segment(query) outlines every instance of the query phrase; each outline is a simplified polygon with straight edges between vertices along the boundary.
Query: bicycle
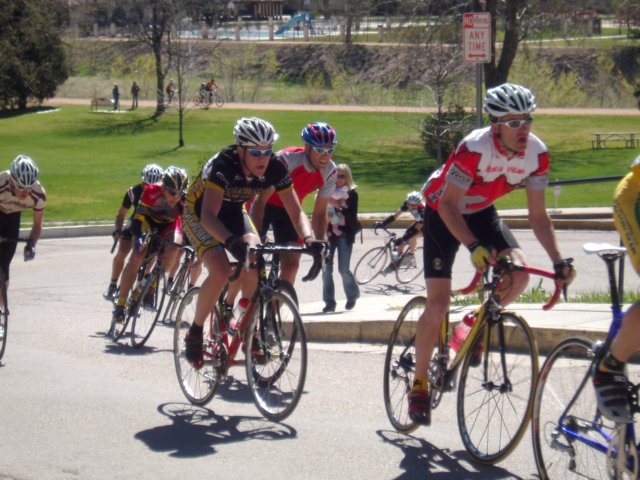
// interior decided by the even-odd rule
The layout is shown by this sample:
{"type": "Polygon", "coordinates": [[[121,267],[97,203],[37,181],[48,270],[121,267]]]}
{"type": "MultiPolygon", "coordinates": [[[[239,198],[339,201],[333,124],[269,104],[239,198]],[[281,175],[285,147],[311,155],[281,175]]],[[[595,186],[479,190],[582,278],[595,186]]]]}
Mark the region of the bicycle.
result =
{"type": "MultiPolygon", "coordinates": [[[[167,289],[163,290],[163,297],[168,296],[167,304],[162,317],[162,323],[167,324],[173,321],[181,300],[184,296],[188,289],[190,275],[195,259],[195,252],[193,248],[187,245],[179,247],[184,250],[184,256],[179,268],[175,275],[173,282],[167,289]]],[[[161,304],[165,303],[163,298],[161,304]]]]}
{"type": "MultiPolygon", "coordinates": [[[[375,247],[365,253],[358,262],[354,270],[354,276],[358,285],[365,285],[381,274],[385,275],[394,272],[398,283],[405,284],[412,282],[422,274],[424,268],[422,262],[416,259],[421,259],[423,248],[418,246],[412,253],[407,245],[402,254],[398,254],[395,242],[397,235],[381,226],[386,233],[387,237],[382,247],[375,247]]],[[[373,232],[378,235],[376,227],[373,232]]]]}
{"type": "Polygon", "coordinates": [[[192,101],[194,107],[208,109],[213,103],[220,109],[224,104],[224,99],[223,94],[216,90],[212,92],[207,91],[202,93],[199,93],[195,95],[192,101]]]}
{"type": "MultiPolygon", "coordinates": [[[[480,463],[493,464],[503,459],[516,447],[529,422],[538,372],[538,355],[537,344],[532,331],[524,318],[514,312],[504,310],[500,305],[498,296],[500,283],[505,276],[514,271],[520,271],[548,278],[555,278],[554,272],[513,264],[509,257],[501,257],[493,268],[488,280],[481,280],[483,273],[476,273],[470,285],[463,289],[452,292],[453,296],[484,292],[485,298],[477,312],[477,320],[460,346],[458,352],[451,356],[449,314],[443,319],[438,340],[428,370],[432,410],[439,405],[444,393],[454,390],[456,376],[459,371],[457,398],[457,423],[464,446],[471,457],[480,463]]],[[[415,323],[426,307],[426,297],[418,296],[410,300],[402,310],[392,330],[385,357],[383,391],[386,413],[393,427],[399,432],[411,434],[419,425],[408,417],[408,395],[412,387],[415,373],[415,323]]],[[[543,309],[548,310],[557,302],[562,289],[556,282],[556,290],[543,309]]]]}
{"type": "MultiPolygon", "coordinates": [[[[8,298],[7,281],[4,272],[0,269],[0,301],[3,303],[0,306],[0,360],[2,359],[6,348],[8,333],[8,321],[9,317],[8,298]]],[[[18,243],[22,242],[26,243],[30,240],[21,238],[15,239],[0,238],[0,243],[18,243]]]]}
{"type": "MultiPolygon", "coordinates": [[[[557,344],[549,353],[542,367],[534,401],[532,427],[533,442],[536,465],[541,479],[570,478],[638,478],[639,462],[633,423],[617,425],[602,416],[597,406],[595,391],[592,385],[592,375],[603,355],[607,352],[612,341],[620,327],[623,315],[620,295],[615,276],[615,263],[624,259],[626,249],[612,245],[587,243],[583,246],[586,253],[598,255],[606,264],[611,298],[612,320],[605,340],[593,342],[582,337],[569,337],[557,344]],[[625,454],[619,455],[622,450],[625,454]]],[[[634,385],[632,392],[632,413],[639,413],[638,394],[640,385],[634,385]]]]}
{"type": "MultiPolygon", "coordinates": [[[[212,399],[219,386],[225,381],[230,367],[239,364],[235,357],[241,348],[245,353],[245,363],[248,384],[256,407],[267,418],[274,421],[282,421],[294,411],[302,394],[306,377],[307,357],[306,335],[297,306],[289,296],[273,288],[267,281],[265,254],[286,252],[314,254],[309,248],[297,246],[257,245],[249,249],[250,253],[255,254],[258,284],[245,313],[239,320],[236,333],[229,335],[218,301],[204,325],[204,363],[201,369],[194,368],[185,358],[184,339],[192,324],[199,287],[190,289],[181,302],[174,330],[174,363],[181,390],[190,403],[203,406],[212,399]]],[[[303,281],[314,280],[322,269],[323,255],[314,255],[313,264],[303,281]]],[[[238,264],[230,282],[239,274],[242,265],[238,264]]]]}
{"type": "Polygon", "coordinates": [[[124,335],[130,322],[131,324],[130,341],[133,348],[140,348],[146,343],[154,329],[163,306],[164,298],[163,292],[166,287],[165,271],[159,259],[164,249],[165,244],[174,244],[169,240],[164,239],[156,234],[147,234],[145,241],[147,247],[143,261],[138,271],[136,282],[131,291],[127,300],[125,320],[121,323],[117,323],[113,317],[107,334],[116,342],[124,335]]]}

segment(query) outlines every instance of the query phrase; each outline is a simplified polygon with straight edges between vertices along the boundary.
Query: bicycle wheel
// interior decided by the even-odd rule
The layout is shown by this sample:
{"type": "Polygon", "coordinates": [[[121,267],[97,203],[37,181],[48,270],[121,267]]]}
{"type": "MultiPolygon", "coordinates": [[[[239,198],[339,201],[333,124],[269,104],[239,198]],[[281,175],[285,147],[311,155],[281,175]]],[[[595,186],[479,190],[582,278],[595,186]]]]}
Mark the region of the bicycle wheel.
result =
{"type": "Polygon", "coordinates": [[[2,306],[0,309],[0,360],[2,359],[5,351],[7,341],[8,331],[8,318],[7,295],[6,283],[4,275],[1,271],[0,274],[0,294],[2,297],[2,306]]]}
{"type": "Polygon", "coordinates": [[[184,296],[180,304],[174,328],[173,348],[175,369],[181,390],[190,403],[198,405],[204,405],[212,399],[219,385],[223,381],[228,363],[224,346],[213,332],[213,325],[218,321],[217,308],[205,323],[203,332],[204,350],[204,366],[200,369],[196,369],[186,360],[184,341],[186,335],[193,321],[199,291],[199,287],[192,287],[184,296]]]}
{"type": "MultiPolygon", "coordinates": [[[[125,313],[125,317],[123,322],[119,323],[115,322],[113,316],[112,317],[109,330],[108,329],[107,335],[111,337],[114,342],[118,342],[122,337],[126,331],[131,317],[128,313],[128,308],[126,308],[125,313]]],[[[115,301],[114,304],[115,307],[115,301]]]]}
{"type": "Polygon", "coordinates": [[[246,343],[246,368],[248,384],[258,410],[267,418],[274,421],[280,421],[288,417],[295,409],[302,394],[306,378],[307,358],[307,350],[306,337],[302,321],[296,305],[288,296],[275,291],[271,297],[262,301],[262,305],[258,307],[247,330],[246,343]]]}
{"type": "Polygon", "coordinates": [[[425,308],[427,298],[420,296],[412,299],[404,306],[396,321],[388,343],[384,364],[383,395],[386,413],[393,427],[398,431],[404,433],[409,433],[416,429],[419,425],[408,417],[408,395],[412,387],[415,374],[415,324],[425,308]]]}
{"type": "Polygon", "coordinates": [[[542,480],[565,479],[609,479],[606,458],[606,449],[600,451],[587,443],[600,443],[606,447],[608,440],[614,433],[614,424],[601,416],[597,407],[595,393],[591,379],[591,368],[595,354],[591,342],[585,338],[573,337],[564,340],[552,349],[542,367],[534,401],[532,424],[532,438],[537,469],[542,480]]]}
{"type": "Polygon", "coordinates": [[[423,247],[417,247],[412,255],[410,254],[404,254],[401,259],[395,271],[398,282],[402,284],[406,284],[414,281],[421,275],[424,270],[423,259],[423,247]]]}
{"type": "Polygon", "coordinates": [[[466,449],[472,458],[481,463],[492,464],[504,458],[516,447],[528,424],[531,413],[538,372],[538,355],[537,346],[531,329],[523,318],[512,312],[500,312],[500,321],[487,323],[481,326],[461,367],[457,403],[457,415],[459,430],[466,449]],[[481,343],[483,352],[479,366],[471,366],[474,351],[481,343]]]}
{"type": "Polygon", "coordinates": [[[276,277],[273,287],[276,290],[289,296],[296,306],[299,307],[298,297],[294,287],[291,283],[286,280],[281,279],[276,277]]]}
{"type": "Polygon", "coordinates": [[[169,324],[175,321],[177,311],[182,298],[186,292],[188,282],[189,268],[183,265],[179,269],[171,286],[166,281],[166,307],[162,316],[162,324],[169,324]]]}
{"type": "Polygon", "coordinates": [[[222,95],[218,94],[216,94],[215,97],[215,103],[218,108],[221,108],[224,104],[224,99],[222,95]]]}
{"type": "Polygon", "coordinates": [[[134,348],[141,348],[146,343],[154,329],[157,322],[161,314],[166,293],[165,278],[164,272],[160,269],[154,269],[148,279],[140,297],[130,310],[131,322],[131,343],[134,348]]]}
{"type": "Polygon", "coordinates": [[[354,276],[358,285],[363,285],[372,281],[375,277],[379,275],[387,263],[388,254],[386,248],[382,247],[376,247],[366,252],[358,262],[354,270],[354,276]]]}

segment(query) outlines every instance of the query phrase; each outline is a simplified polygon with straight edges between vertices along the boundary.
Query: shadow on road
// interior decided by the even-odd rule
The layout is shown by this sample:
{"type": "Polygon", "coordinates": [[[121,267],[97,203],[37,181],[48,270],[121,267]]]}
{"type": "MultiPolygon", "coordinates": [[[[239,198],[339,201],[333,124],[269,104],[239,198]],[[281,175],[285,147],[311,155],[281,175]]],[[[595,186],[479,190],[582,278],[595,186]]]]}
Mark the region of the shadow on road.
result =
{"type": "Polygon", "coordinates": [[[402,450],[404,457],[399,465],[407,474],[400,477],[405,480],[426,478],[433,479],[480,479],[484,480],[491,479],[520,479],[501,467],[471,463],[464,451],[452,452],[446,449],[442,450],[422,439],[388,430],[378,430],[377,434],[384,442],[392,445],[402,450]]]}
{"type": "Polygon", "coordinates": [[[250,440],[277,440],[290,439],[296,437],[298,431],[281,423],[273,423],[260,417],[226,416],[216,415],[212,410],[194,405],[179,403],[165,403],[158,406],[158,412],[167,417],[171,420],[172,424],[155,427],[138,432],[134,438],[145,443],[151,451],[167,452],[173,457],[183,457],[188,458],[208,455],[216,453],[216,445],[227,444],[250,440]]]}

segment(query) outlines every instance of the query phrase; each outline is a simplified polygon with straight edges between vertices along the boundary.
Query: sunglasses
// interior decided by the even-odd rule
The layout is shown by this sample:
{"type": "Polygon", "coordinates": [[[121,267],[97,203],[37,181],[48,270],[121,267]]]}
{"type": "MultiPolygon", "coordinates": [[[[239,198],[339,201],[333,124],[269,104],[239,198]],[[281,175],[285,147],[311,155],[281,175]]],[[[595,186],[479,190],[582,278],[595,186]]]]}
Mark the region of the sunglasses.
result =
{"type": "Polygon", "coordinates": [[[182,193],[182,191],[169,188],[165,187],[165,191],[171,195],[171,196],[176,197],[180,196],[182,193]]]}
{"type": "Polygon", "coordinates": [[[521,127],[524,123],[527,127],[530,127],[533,122],[533,118],[532,117],[528,117],[524,119],[516,119],[508,121],[502,122],[495,122],[498,124],[505,125],[509,128],[513,129],[517,129],[521,127]]]}
{"type": "Polygon", "coordinates": [[[334,150],[334,148],[332,147],[325,148],[321,147],[313,147],[313,148],[317,154],[321,155],[324,154],[329,154],[329,155],[333,154],[334,150]]]}
{"type": "Polygon", "coordinates": [[[245,150],[247,151],[249,155],[257,157],[262,156],[270,156],[272,152],[272,149],[261,150],[257,149],[249,149],[245,150]]]}

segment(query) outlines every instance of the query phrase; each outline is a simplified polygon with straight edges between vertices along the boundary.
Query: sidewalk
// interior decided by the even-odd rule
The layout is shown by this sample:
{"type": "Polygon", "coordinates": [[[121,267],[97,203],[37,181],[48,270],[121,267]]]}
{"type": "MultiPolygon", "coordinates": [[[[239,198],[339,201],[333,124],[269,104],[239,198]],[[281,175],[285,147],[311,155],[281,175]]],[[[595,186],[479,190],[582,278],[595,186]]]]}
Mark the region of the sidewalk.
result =
{"type": "MultiPolygon", "coordinates": [[[[339,305],[336,313],[322,314],[323,302],[302,304],[300,308],[308,340],[322,342],[365,342],[386,344],[396,321],[403,307],[413,296],[412,295],[368,295],[360,299],[353,311],[343,311],[343,305],[339,305]]],[[[559,303],[552,310],[544,312],[541,304],[511,304],[508,309],[517,313],[524,318],[533,330],[541,353],[546,352],[564,338],[577,335],[593,340],[604,339],[611,320],[611,306],[606,304],[559,303]]],[[[472,307],[465,307],[464,309],[451,314],[451,322],[459,322],[472,307]]]]}

